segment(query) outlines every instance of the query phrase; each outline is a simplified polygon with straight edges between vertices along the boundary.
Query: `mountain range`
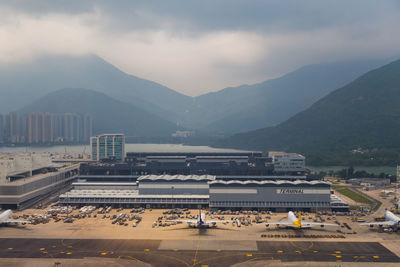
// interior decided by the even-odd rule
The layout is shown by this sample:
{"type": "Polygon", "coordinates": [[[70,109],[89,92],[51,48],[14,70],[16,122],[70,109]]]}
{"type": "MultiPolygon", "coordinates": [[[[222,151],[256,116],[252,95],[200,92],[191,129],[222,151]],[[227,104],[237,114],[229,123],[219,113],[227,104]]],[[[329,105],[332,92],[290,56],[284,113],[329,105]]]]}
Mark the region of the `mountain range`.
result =
{"type": "Polygon", "coordinates": [[[332,92],[315,103],[310,107],[287,120],[273,127],[268,127],[236,135],[218,141],[215,146],[251,149],[260,149],[265,151],[280,150],[304,153],[311,164],[345,164],[341,158],[354,158],[353,164],[381,164],[396,165],[400,157],[400,73],[400,59],[367,73],[347,85],[332,92]]]}
{"type": "Polygon", "coordinates": [[[183,124],[193,128],[197,125],[191,125],[190,120],[205,130],[218,132],[227,134],[243,132],[269,126],[275,125],[289,118],[299,112],[307,108],[312,104],[335,89],[341,87],[355,79],[366,72],[384,64],[383,60],[366,60],[364,61],[352,61],[322,64],[308,65],[275,79],[270,80],[254,85],[243,85],[238,87],[226,88],[214,93],[209,93],[195,98],[193,108],[187,112],[188,120],[183,124]]]}
{"type": "MultiPolygon", "coordinates": [[[[385,63],[385,60],[371,60],[331,63],[306,66],[279,78],[270,80],[254,85],[243,85],[238,87],[226,88],[214,93],[210,93],[195,97],[189,97],[157,83],[139,78],[125,73],[97,56],[88,55],[86,56],[44,56],[28,62],[0,66],[0,113],[4,113],[18,110],[32,111],[40,109],[44,111],[54,112],[57,107],[46,105],[39,107],[34,106],[45,103],[49,99],[54,99],[53,92],[62,89],[63,98],[70,99],[78,94],[74,90],[69,98],[67,88],[80,88],[102,93],[101,98],[108,97],[116,105],[110,105],[108,112],[116,114],[120,114],[117,103],[129,104],[129,109],[133,110],[147,118],[147,123],[154,125],[151,130],[142,134],[164,133],[169,135],[171,130],[178,129],[189,129],[208,134],[219,134],[228,135],[278,124],[308,107],[316,101],[333,90],[353,80],[361,74],[385,63]],[[53,110],[44,110],[43,107],[51,108],[53,110]],[[165,129],[152,130],[165,126],[165,129]]],[[[128,118],[121,115],[124,119],[124,123],[140,127],[143,121],[134,116],[128,118]]],[[[108,128],[106,120],[97,122],[99,130],[108,128]]],[[[64,105],[66,111],[72,111],[71,103],[64,105]]],[[[101,100],[95,110],[100,110],[101,100]]],[[[128,131],[136,134],[138,131],[128,131]]],[[[95,96],[93,91],[90,96],[95,96]]],[[[80,104],[85,105],[86,101],[80,104]]]]}
{"type": "Polygon", "coordinates": [[[124,102],[129,103],[137,107],[159,116],[173,120],[178,112],[186,108],[182,105],[190,104],[191,98],[157,83],[139,78],[125,73],[97,56],[91,55],[83,56],[43,56],[31,61],[9,65],[0,65],[0,113],[10,112],[23,107],[51,92],[66,88],[82,88],[97,91],[124,102]]]}

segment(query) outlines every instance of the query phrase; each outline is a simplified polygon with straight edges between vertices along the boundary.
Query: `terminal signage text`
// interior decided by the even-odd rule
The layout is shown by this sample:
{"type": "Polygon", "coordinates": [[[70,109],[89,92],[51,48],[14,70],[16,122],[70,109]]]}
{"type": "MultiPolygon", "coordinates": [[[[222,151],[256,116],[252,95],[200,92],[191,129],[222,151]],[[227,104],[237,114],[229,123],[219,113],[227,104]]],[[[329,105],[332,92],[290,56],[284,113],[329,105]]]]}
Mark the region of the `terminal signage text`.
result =
{"type": "Polygon", "coordinates": [[[278,194],[304,194],[304,190],[302,189],[278,189],[278,194]]]}

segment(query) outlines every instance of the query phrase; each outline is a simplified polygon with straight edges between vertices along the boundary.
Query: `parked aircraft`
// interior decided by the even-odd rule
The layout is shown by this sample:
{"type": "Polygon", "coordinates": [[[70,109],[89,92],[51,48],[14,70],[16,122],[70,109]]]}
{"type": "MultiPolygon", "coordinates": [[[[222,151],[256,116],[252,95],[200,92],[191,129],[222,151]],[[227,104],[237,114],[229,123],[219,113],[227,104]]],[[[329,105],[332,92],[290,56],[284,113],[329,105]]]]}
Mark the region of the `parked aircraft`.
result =
{"type": "Polygon", "coordinates": [[[390,211],[386,211],[384,216],[385,216],[386,221],[380,222],[363,223],[359,225],[366,226],[370,226],[371,228],[375,225],[379,226],[380,227],[387,226],[391,227],[396,226],[400,227],[400,217],[399,217],[395,215],[391,212],[390,211]]]}
{"type": "Polygon", "coordinates": [[[313,226],[318,226],[322,227],[327,226],[340,226],[337,224],[322,223],[310,222],[302,221],[301,212],[299,212],[299,214],[298,219],[292,211],[288,211],[288,220],[286,221],[274,222],[268,223],[270,222],[262,223],[259,224],[265,224],[267,228],[270,225],[277,225],[277,226],[281,225],[292,228],[297,229],[301,229],[310,228],[313,226]]]}
{"type": "Polygon", "coordinates": [[[7,210],[0,214],[0,225],[6,224],[17,223],[25,224],[28,223],[27,221],[17,220],[11,218],[13,213],[12,212],[11,210],[7,210]]]}
{"type": "Polygon", "coordinates": [[[199,210],[199,215],[197,219],[198,220],[165,220],[168,222],[176,222],[187,223],[189,227],[196,228],[206,228],[215,227],[217,222],[229,222],[225,220],[206,220],[206,215],[200,211],[199,210]]]}

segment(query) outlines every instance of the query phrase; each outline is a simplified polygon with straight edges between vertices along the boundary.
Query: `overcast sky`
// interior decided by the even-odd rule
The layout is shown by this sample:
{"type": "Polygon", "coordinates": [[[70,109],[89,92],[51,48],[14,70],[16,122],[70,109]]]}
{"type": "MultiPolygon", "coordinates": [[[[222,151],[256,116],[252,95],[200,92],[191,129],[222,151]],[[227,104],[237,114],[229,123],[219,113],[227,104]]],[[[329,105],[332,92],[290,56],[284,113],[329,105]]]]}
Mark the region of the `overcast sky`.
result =
{"type": "Polygon", "coordinates": [[[346,60],[390,57],[400,55],[400,1],[394,0],[353,0],[266,1],[204,0],[116,1],[57,1],[53,0],[9,1],[0,0],[0,63],[8,63],[30,60],[42,54],[96,54],[129,74],[161,83],[177,91],[193,96],[231,86],[260,82],[286,73],[307,64],[346,60]]]}

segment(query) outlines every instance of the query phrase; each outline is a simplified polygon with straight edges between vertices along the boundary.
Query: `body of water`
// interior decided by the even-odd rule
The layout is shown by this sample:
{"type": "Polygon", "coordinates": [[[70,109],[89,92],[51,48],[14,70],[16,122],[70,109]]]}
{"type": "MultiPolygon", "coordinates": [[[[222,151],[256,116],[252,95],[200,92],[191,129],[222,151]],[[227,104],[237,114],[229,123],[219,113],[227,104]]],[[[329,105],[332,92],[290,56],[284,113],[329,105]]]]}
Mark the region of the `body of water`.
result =
{"type": "MultiPolygon", "coordinates": [[[[224,149],[214,148],[206,146],[193,146],[178,144],[126,144],[125,147],[126,152],[237,152],[242,150],[224,149]]],[[[41,153],[46,152],[55,153],[84,154],[82,153],[90,154],[90,145],[72,145],[70,146],[56,146],[34,147],[0,147],[0,153],[15,153],[30,152],[41,153]]]]}

